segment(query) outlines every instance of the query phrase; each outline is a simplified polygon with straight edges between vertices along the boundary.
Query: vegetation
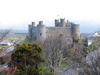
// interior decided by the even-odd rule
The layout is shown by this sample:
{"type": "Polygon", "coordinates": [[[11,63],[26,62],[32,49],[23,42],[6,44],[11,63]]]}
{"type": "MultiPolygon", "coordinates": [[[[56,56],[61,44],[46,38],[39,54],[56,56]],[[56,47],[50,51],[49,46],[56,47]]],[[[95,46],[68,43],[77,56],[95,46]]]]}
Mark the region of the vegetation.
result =
{"type": "Polygon", "coordinates": [[[38,65],[40,65],[40,62],[44,62],[44,60],[41,56],[40,54],[42,50],[42,47],[34,43],[30,43],[28,44],[22,44],[18,46],[17,46],[16,50],[12,53],[11,58],[11,60],[9,64],[10,67],[16,67],[16,65],[19,71],[15,74],[18,75],[43,75],[43,73],[42,68],[38,65]]]}
{"type": "Polygon", "coordinates": [[[7,40],[15,40],[13,41],[19,40],[23,41],[26,37],[26,35],[20,34],[10,34],[4,39],[7,40]]]}
{"type": "MultiPolygon", "coordinates": [[[[81,43],[80,43],[78,39],[77,40],[73,40],[73,43],[71,45],[67,44],[65,40],[64,39],[63,35],[62,35],[56,38],[50,38],[46,40],[45,40],[44,44],[42,44],[41,43],[42,47],[38,45],[35,43],[28,43],[31,41],[27,39],[24,38],[26,37],[13,37],[15,38],[19,38],[14,40],[17,40],[21,38],[23,38],[22,42],[24,39],[24,44],[18,44],[15,51],[13,52],[12,53],[10,63],[8,59],[7,61],[9,62],[9,67],[11,67],[7,70],[6,71],[5,69],[6,73],[4,71],[1,73],[0,74],[5,75],[5,74],[12,75],[56,75],[60,74],[61,71],[64,72],[68,70],[69,70],[69,68],[75,69],[78,68],[79,70],[77,71],[79,75],[99,75],[100,73],[100,56],[98,52],[97,57],[96,59],[92,57],[91,58],[92,65],[91,65],[85,62],[87,61],[86,58],[88,54],[95,51],[100,49],[100,38],[93,38],[94,42],[89,46],[88,47],[87,42],[86,40],[81,43]],[[82,45],[83,43],[85,48],[82,48],[82,45]]],[[[8,56],[4,58],[2,57],[0,57],[0,63],[1,65],[5,63],[5,58],[9,57],[8,56]]],[[[31,38],[29,39],[35,40],[35,38],[31,38]]],[[[34,41],[37,42],[40,44],[38,41],[34,41]]]]}
{"type": "Polygon", "coordinates": [[[10,30],[7,30],[0,35],[0,40],[2,40],[9,34],[10,30]]]}
{"type": "Polygon", "coordinates": [[[65,49],[65,46],[68,44],[66,44],[63,36],[60,36],[56,38],[52,38],[52,37],[46,40],[43,46],[43,51],[44,49],[43,54],[43,55],[46,60],[47,65],[50,67],[51,67],[51,72],[56,73],[56,68],[59,68],[60,67],[63,60],[63,53],[65,49]]]}
{"type": "Polygon", "coordinates": [[[74,43],[78,43],[79,41],[79,39],[74,39],[73,41],[74,43]]]}
{"type": "Polygon", "coordinates": [[[0,46],[0,49],[9,47],[7,46],[0,46]]]}
{"type": "Polygon", "coordinates": [[[89,46],[88,51],[89,53],[95,50],[100,50],[100,37],[96,37],[92,39],[94,40],[93,43],[89,46]]]}
{"type": "Polygon", "coordinates": [[[0,65],[5,64],[5,62],[3,58],[4,57],[0,57],[0,65]]]}
{"type": "Polygon", "coordinates": [[[27,37],[27,39],[26,37],[22,43],[29,43],[36,40],[36,38],[31,37],[27,37]]]}

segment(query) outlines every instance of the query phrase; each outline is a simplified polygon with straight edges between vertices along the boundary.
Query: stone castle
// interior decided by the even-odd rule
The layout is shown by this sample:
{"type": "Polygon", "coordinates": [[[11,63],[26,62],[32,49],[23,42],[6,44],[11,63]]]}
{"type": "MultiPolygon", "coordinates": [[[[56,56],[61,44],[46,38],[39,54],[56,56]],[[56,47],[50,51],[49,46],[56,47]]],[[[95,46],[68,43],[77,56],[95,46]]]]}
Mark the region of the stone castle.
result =
{"type": "Polygon", "coordinates": [[[76,39],[80,39],[80,25],[76,24],[73,23],[68,21],[69,20],[65,21],[65,17],[64,19],[60,19],[60,22],[57,18],[55,21],[55,27],[46,27],[43,23],[43,21],[39,21],[39,23],[36,27],[35,25],[35,21],[34,23],[33,21],[31,25],[29,25],[29,30],[28,28],[29,32],[28,37],[36,38],[36,40],[39,40],[44,41],[51,36],[56,37],[60,36],[58,35],[62,35],[66,38],[69,38],[73,40],[73,39],[78,40],[76,39]]]}

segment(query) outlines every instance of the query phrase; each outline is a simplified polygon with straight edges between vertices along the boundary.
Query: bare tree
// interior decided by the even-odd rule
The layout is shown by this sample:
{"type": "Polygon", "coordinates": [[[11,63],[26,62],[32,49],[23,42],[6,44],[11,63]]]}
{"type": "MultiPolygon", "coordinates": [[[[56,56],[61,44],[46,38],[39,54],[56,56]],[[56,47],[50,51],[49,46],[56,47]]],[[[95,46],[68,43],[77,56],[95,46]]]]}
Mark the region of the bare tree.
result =
{"type": "Polygon", "coordinates": [[[0,35],[0,40],[2,40],[8,35],[11,30],[6,30],[5,32],[0,35]]]}
{"type": "Polygon", "coordinates": [[[56,68],[59,68],[61,64],[61,63],[63,60],[63,53],[65,49],[65,46],[67,46],[66,41],[62,35],[58,36],[60,37],[54,38],[51,37],[44,42],[43,50],[44,52],[43,53],[45,54],[43,54],[45,58],[47,61],[46,63],[52,68],[52,72],[54,72],[55,74],[56,70],[55,72],[56,68]]]}

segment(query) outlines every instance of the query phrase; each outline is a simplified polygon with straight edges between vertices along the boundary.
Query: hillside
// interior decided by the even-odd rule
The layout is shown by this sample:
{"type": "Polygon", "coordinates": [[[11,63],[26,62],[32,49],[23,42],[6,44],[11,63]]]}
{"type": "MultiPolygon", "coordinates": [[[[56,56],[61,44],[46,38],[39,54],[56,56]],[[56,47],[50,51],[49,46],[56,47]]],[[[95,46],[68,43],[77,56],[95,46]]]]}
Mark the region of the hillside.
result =
{"type": "MultiPolygon", "coordinates": [[[[12,30],[11,29],[10,34],[28,34],[28,31],[22,30],[12,30]]],[[[0,29],[0,34],[4,33],[7,29],[0,29]]]]}

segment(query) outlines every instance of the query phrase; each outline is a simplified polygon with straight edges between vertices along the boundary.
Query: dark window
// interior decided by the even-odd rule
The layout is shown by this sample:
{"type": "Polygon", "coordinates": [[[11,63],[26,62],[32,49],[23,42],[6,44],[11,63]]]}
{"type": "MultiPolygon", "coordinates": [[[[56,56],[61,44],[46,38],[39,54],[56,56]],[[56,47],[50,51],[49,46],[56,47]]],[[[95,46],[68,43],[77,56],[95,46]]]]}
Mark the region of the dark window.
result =
{"type": "Polygon", "coordinates": [[[39,34],[42,35],[42,33],[39,34]]]}

